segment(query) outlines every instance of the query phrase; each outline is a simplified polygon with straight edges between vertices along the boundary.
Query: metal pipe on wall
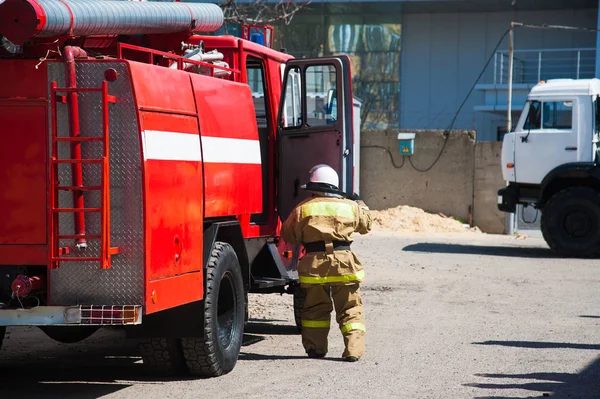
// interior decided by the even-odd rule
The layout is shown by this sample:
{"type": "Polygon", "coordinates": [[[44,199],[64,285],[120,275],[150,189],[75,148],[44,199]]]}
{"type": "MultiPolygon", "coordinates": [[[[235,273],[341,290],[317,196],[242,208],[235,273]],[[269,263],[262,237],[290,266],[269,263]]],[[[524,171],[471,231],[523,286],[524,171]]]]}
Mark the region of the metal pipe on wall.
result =
{"type": "MultiPolygon", "coordinates": [[[[506,133],[510,133],[512,130],[512,106],[513,84],[513,75],[514,53],[514,32],[516,24],[511,21],[509,29],[509,49],[508,72],[508,91],[507,110],[506,133]]],[[[515,214],[508,213],[507,228],[507,234],[514,234],[516,224],[515,221],[515,214]]],[[[513,159],[516,159],[516,138],[513,138],[513,159]]]]}
{"type": "Polygon", "coordinates": [[[508,82],[507,119],[507,123],[506,128],[508,134],[512,129],[512,111],[513,77],[514,49],[514,33],[515,23],[511,22],[509,30],[509,48],[508,71],[508,82]]]}
{"type": "Polygon", "coordinates": [[[596,50],[595,71],[595,75],[593,75],[597,78],[600,78],[600,0],[598,2],[597,21],[596,42],[596,50]]]}
{"type": "MultiPolygon", "coordinates": [[[[79,47],[65,46],[62,52],[65,65],[65,79],[67,88],[77,88],[77,80],[75,58],[87,58],[87,53],[79,47]]],[[[67,95],[68,103],[69,125],[69,136],[75,138],[81,137],[79,120],[78,97],[77,92],[72,92],[67,95]]],[[[72,183],[74,187],[83,187],[83,165],[79,163],[72,164],[72,183]]],[[[74,226],[76,235],[85,236],[85,213],[80,212],[74,214],[74,226]]],[[[73,208],[84,209],[85,207],[83,191],[79,190],[73,190],[73,208]]],[[[81,142],[76,141],[71,144],[71,159],[81,160],[81,142]]],[[[76,238],[76,244],[78,248],[86,248],[87,244],[85,238],[76,238]]]]}

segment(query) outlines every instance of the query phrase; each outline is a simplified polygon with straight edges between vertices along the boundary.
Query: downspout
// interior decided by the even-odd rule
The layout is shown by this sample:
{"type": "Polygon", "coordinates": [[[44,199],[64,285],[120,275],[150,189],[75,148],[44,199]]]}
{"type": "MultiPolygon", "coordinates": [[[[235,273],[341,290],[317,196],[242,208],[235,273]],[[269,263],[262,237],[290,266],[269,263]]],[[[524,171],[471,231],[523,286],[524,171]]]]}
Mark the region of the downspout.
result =
{"type": "MultiPolygon", "coordinates": [[[[511,21],[509,29],[509,50],[508,90],[507,113],[506,133],[511,133],[512,129],[512,107],[513,85],[514,42],[514,34],[515,28],[518,24],[511,21]]],[[[517,212],[513,213],[515,214],[508,213],[507,228],[506,227],[507,233],[511,235],[514,234],[518,227],[517,212]]],[[[513,160],[516,164],[516,135],[513,139],[513,160]]],[[[516,168],[515,170],[515,183],[516,181],[516,168]]]]}
{"type": "MultiPolygon", "coordinates": [[[[77,88],[77,80],[75,58],[87,58],[87,53],[79,47],[71,46],[65,46],[62,51],[63,59],[65,66],[65,79],[67,88],[77,88]]],[[[67,94],[67,102],[69,118],[69,134],[71,138],[80,137],[80,130],[78,106],[78,95],[75,91],[67,94]]],[[[71,167],[72,179],[72,185],[75,187],[83,187],[82,167],[82,163],[73,163],[71,167]]],[[[85,236],[85,212],[79,212],[74,214],[74,226],[76,235],[85,236]]],[[[75,189],[73,192],[73,207],[77,209],[82,209],[85,207],[84,202],[83,191],[75,189]]],[[[71,144],[71,159],[77,160],[81,159],[81,141],[73,141],[71,144]]],[[[85,238],[77,238],[76,243],[77,247],[81,249],[88,247],[85,238]]]]}
{"type": "Polygon", "coordinates": [[[597,16],[597,22],[596,43],[596,50],[595,71],[595,76],[596,78],[600,78],[600,0],[598,1],[597,16]]]}

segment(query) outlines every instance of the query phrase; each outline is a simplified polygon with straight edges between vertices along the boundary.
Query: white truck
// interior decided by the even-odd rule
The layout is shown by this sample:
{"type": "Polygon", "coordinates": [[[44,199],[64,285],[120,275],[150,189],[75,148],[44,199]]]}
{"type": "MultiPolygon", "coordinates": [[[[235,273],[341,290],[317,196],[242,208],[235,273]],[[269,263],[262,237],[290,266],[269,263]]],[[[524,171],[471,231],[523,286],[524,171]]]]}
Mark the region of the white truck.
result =
{"type": "Polygon", "coordinates": [[[541,229],[545,240],[552,250],[563,256],[578,257],[600,257],[600,98],[600,79],[579,80],[558,79],[538,83],[531,91],[515,129],[504,137],[502,152],[502,165],[503,177],[509,184],[498,191],[498,208],[504,212],[515,213],[518,205],[532,206],[541,211],[541,229]]]}

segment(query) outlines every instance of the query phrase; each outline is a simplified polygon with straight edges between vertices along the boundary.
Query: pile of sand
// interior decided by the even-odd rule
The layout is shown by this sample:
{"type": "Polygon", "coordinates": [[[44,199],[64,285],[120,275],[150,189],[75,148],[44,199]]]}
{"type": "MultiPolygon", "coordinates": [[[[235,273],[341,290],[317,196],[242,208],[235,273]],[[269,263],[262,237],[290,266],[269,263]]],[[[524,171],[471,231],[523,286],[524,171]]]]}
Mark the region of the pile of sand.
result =
{"type": "Polygon", "coordinates": [[[398,207],[379,211],[373,210],[371,212],[375,228],[388,231],[413,232],[438,233],[451,232],[481,232],[477,227],[471,228],[463,223],[451,217],[448,217],[442,214],[434,214],[428,213],[421,209],[408,206],[400,206],[398,207]]]}

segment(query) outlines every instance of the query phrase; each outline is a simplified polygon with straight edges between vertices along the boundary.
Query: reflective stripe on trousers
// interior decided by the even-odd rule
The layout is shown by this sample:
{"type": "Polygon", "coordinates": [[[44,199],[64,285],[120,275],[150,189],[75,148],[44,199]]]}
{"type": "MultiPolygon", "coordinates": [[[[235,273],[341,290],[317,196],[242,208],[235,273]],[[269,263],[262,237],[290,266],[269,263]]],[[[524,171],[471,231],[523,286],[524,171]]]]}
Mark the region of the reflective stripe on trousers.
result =
{"type": "Polygon", "coordinates": [[[330,320],[324,320],[320,321],[316,320],[303,320],[301,321],[302,327],[313,328],[329,328],[330,326],[330,320]]]}
{"type": "Polygon", "coordinates": [[[344,325],[341,329],[342,335],[350,331],[355,330],[360,330],[366,332],[366,328],[364,324],[360,323],[351,323],[344,325]]]}
{"type": "Polygon", "coordinates": [[[364,271],[360,271],[355,274],[344,275],[338,276],[327,276],[323,277],[317,276],[299,276],[299,282],[306,284],[322,284],[337,283],[360,282],[364,277],[364,271]]]}

